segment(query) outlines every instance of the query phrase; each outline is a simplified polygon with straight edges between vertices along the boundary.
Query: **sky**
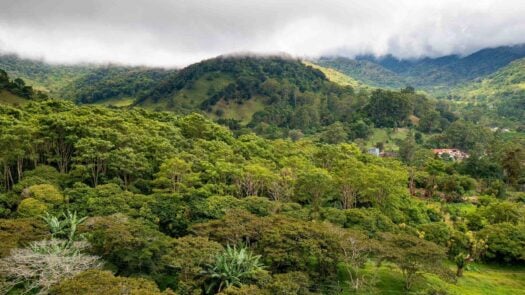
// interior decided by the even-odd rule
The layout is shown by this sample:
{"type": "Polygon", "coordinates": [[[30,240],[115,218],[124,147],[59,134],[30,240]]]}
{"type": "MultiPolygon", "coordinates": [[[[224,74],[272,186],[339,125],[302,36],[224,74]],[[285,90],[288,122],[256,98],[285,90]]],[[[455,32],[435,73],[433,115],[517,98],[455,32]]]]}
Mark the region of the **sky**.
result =
{"type": "Polygon", "coordinates": [[[317,0],[269,0],[263,1],[241,0],[0,0],[0,52],[18,54],[23,57],[42,59],[50,63],[109,62],[136,65],[179,67],[219,55],[239,53],[272,54],[285,54],[305,58],[337,55],[351,57],[362,54],[373,54],[379,56],[390,54],[400,58],[436,57],[451,54],[465,55],[483,48],[525,43],[525,0],[317,0]]]}

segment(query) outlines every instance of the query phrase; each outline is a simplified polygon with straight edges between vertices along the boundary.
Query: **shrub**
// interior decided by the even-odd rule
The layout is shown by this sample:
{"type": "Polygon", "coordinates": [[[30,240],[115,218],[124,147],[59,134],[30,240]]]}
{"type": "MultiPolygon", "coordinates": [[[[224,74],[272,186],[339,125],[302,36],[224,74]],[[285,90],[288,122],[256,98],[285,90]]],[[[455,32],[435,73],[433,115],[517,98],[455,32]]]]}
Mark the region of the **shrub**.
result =
{"type": "Polygon", "coordinates": [[[7,290],[19,285],[23,285],[26,292],[38,291],[41,294],[45,294],[52,285],[59,283],[63,279],[72,277],[86,270],[93,268],[97,268],[101,266],[97,256],[81,254],[81,251],[87,247],[86,242],[77,242],[68,247],[68,241],[54,239],[31,242],[28,248],[12,250],[11,255],[0,260],[0,274],[7,279],[7,290]]]}
{"type": "Polygon", "coordinates": [[[71,294],[80,295],[89,295],[93,294],[104,295],[122,294],[147,295],[174,294],[170,291],[161,292],[155,284],[154,282],[143,278],[136,278],[116,277],[110,271],[94,270],[88,270],[61,282],[51,290],[50,294],[55,295],[67,295],[71,294]]]}

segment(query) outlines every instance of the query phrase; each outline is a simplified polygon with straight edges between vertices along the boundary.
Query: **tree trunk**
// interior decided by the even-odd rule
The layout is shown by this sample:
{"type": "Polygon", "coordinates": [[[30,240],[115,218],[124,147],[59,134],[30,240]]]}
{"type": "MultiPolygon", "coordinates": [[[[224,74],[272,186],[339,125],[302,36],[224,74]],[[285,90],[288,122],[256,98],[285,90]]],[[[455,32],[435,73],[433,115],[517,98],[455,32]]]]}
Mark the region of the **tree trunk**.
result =
{"type": "Polygon", "coordinates": [[[464,267],[459,267],[458,265],[456,275],[458,277],[462,277],[463,275],[463,271],[464,267]]]}

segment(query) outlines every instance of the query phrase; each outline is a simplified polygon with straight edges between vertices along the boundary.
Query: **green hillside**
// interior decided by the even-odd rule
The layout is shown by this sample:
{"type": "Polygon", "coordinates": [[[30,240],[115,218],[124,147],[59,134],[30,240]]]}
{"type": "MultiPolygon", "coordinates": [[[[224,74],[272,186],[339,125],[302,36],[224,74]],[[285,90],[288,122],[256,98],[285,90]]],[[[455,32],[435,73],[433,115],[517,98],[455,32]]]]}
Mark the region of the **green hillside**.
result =
{"type": "Polygon", "coordinates": [[[30,100],[41,100],[47,98],[46,94],[38,90],[34,90],[32,86],[26,85],[26,82],[22,79],[19,78],[11,79],[8,73],[0,68],[0,104],[7,104],[16,105],[23,104],[30,100]]]}
{"type": "Polygon", "coordinates": [[[6,90],[0,90],[0,104],[7,104],[16,105],[23,104],[27,102],[27,99],[24,98],[16,95],[6,90]]]}
{"type": "Polygon", "coordinates": [[[199,110],[207,113],[216,118],[233,119],[249,122],[253,115],[266,107],[279,104],[286,106],[293,104],[305,104],[313,105],[320,102],[317,94],[321,94],[330,83],[322,72],[305,65],[297,60],[285,59],[278,57],[219,57],[191,65],[176,74],[170,75],[137,101],[136,105],[152,109],[173,110],[183,112],[188,112],[199,110]],[[300,102],[306,94],[311,96],[308,102],[300,102]]]}
{"type": "Polygon", "coordinates": [[[473,104],[482,107],[488,107],[497,111],[497,115],[520,121],[523,124],[525,124],[525,58],[515,61],[496,72],[482,79],[478,79],[461,85],[452,90],[453,95],[473,104]]]}
{"type": "Polygon", "coordinates": [[[394,72],[389,70],[378,64],[367,60],[357,60],[341,57],[334,58],[322,58],[314,62],[322,66],[335,69],[348,76],[362,83],[378,87],[395,88],[401,88],[407,85],[407,82],[400,76],[394,72]]]}
{"type": "Polygon", "coordinates": [[[94,65],[60,65],[50,64],[43,61],[21,58],[15,55],[0,55],[0,68],[6,71],[11,77],[18,77],[25,80],[29,85],[33,85],[34,88],[41,90],[54,96],[56,96],[61,89],[81,76],[96,68],[94,65]]]}
{"type": "Polygon", "coordinates": [[[135,99],[148,91],[162,79],[173,71],[143,67],[127,67],[121,66],[109,65],[95,68],[75,79],[70,83],[66,85],[58,91],[58,96],[64,98],[73,100],[79,103],[93,103],[97,102],[110,103],[114,101],[135,99]]]}
{"type": "Polygon", "coordinates": [[[339,71],[332,68],[322,66],[309,61],[303,60],[302,62],[306,65],[314,68],[319,70],[324,73],[327,78],[331,81],[342,86],[350,86],[355,89],[368,89],[372,87],[363,83],[339,71]]]}
{"type": "Polygon", "coordinates": [[[159,81],[176,70],[166,70],[157,68],[124,66],[118,65],[99,65],[81,64],[71,65],[51,64],[41,61],[21,58],[15,55],[0,55],[0,69],[4,69],[10,76],[20,78],[33,87],[46,93],[50,96],[74,101],[78,103],[95,103],[111,105],[129,105],[137,98],[151,89],[159,81]]]}

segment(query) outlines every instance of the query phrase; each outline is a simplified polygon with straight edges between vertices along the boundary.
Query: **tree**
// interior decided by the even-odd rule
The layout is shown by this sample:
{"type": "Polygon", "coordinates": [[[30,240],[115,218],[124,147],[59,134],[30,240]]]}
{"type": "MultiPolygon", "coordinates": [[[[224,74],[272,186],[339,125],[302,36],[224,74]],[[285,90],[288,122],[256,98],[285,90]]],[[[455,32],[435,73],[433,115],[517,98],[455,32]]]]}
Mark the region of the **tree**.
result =
{"type": "Polygon", "coordinates": [[[341,143],[347,141],[348,137],[348,135],[343,124],[340,122],[336,122],[326,127],[324,132],[322,133],[321,134],[321,141],[330,144],[336,144],[341,143]]]}
{"type": "Polygon", "coordinates": [[[483,146],[491,140],[492,135],[489,130],[483,127],[479,126],[467,121],[458,120],[452,123],[444,132],[446,141],[450,147],[458,148],[465,150],[471,150],[478,146],[483,146]]]}
{"type": "Polygon", "coordinates": [[[412,113],[413,105],[409,94],[378,89],[373,91],[369,101],[365,108],[368,115],[378,127],[388,127],[395,128],[405,126],[407,123],[409,115],[412,113]]]}
{"type": "Polygon", "coordinates": [[[25,191],[28,197],[22,200],[17,209],[18,213],[22,216],[28,217],[33,216],[39,216],[43,215],[46,211],[53,211],[57,210],[60,206],[64,204],[64,197],[60,191],[54,186],[49,184],[41,184],[37,185],[34,185],[26,189],[25,191]]]}
{"type": "Polygon", "coordinates": [[[404,234],[396,234],[384,233],[382,236],[381,244],[385,247],[380,250],[382,259],[395,263],[402,271],[405,282],[405,289],[410,291],[416,278],[423,272],[428,272],[442,275],[447,272],[443,264],[446,257],[444,248],[440,247],[433,243],[420,239],[416,237],[404,234]]]}
{"type": "Polygon", "coordinates": [[[109,141],[97,138],[82,138],[75,143],[75,148],[77,153],[76,157],[76,161],[84,165],[79,167],[85,167],[89,172],[92,182],[95,187],[98,185],[99,179],[101,174],[105,174],[107,169],[107,163],[110,157],[110,152],[114,145],[109,141]]]}
{"type": "Polygon", "coordinates": [[[160,170],[157,175],[157,183],[169,183],[169,191],[174,192],[178,192],[184,189],[191,179],[190,175],[191,171],[191,164],[180,158],[171,158],[160,165],[160,170]]]}
{"type": "Polygon", "coordinates": [[[258,217],[245,211],[233,209],[220,219],[194,225],[192,229],[197,235],[207,237],[220,243],[237,245],[241,243],[245,244],[262,256],[262,262],[274,273],[282,273],[292,271],[302,271],[306,273],[317,283],[331,281],[335,279],[337,272],[337,263],[341,255],[339,241],[329,229],[331,225],[319,222],[306,222],[293,218],[276,215],[265,217],[258,217]]]}
{"type": "Polygon", "coordinates": [[[239,187],[242,196],[256,196],[260,195],[268,190],[268,186],[277,178],[275,174],[267,167],[262,163],[252,162],[254,163],[248,163],[244,166],[243,171],[238,179],[239,187]]]}
{"type": "Polygon", "coordinates": [[[349,158],[337,163],[334,173],[335,186],[336,186],[340,200],[342,209],[348,209],[354,207],[357,205],[359,195],[362,188],[363,177],[366,177],[366,168],[363,163],[354,158],[349,158]]]}
{"type": "Polygon", "coordinates": [[[169,251],[169,238],[158,231],[150,224],[143,221],[130,218],[122,214],[115,214],[110,216],[100,217],[92,217],[87,220],[82,228],[82,232],[89,232],[88,239],[92,246],[94,253],[98,254],[106,261],[113,264],[121,274],[137,274],[142,273],[154,276],[162,272],[166,266],[162,261],[162,257],[169,251]]]}
{"type": "Polygon", "coordinates": [[[482,239],[486,241],[487,249],[485,255],[485,259],[488,260],[503,262],[507,263],[514,262],[525,261],[525,254],[523,246],[525,242],[525,226],[522,224],[518,225],[514,225],[510,223],[497,223],[499,224],[490,225],[486,227],[477,234],[482,239]]]}
{"type": "Polygon", "coordinates": [[[506,177],[509,184],[516,186],[521,177],[525,177],[525,148],[522,146],[506,146],[501,157],[501,164],[506,177]]]}
{"type": "Polygon", "coordinates": [[[118,149],[112,151],[109,158],[109,166],[110,170],[115,171],[117,175],[121,178],[124,188],[127,190],[132,181],[137,177],[144,175],[147,171],[151,169],[150,164],[143,153],[137,152],[131,147],[126,147],[118,149]]]}
{"type": "Polygon", "coordinates": [[[167,253],[163,258],[164,263],[175,269],[177,284],[176,282],[177,290],[180,294],[192,294],[200,291],[206,278],[202,275],[207,265],[213,265],[215,261],[215,257],[225,249],[218,243],[203,237],[187,236],[183,237],[172,240],[170,248],[167,253]]]}
{"type": "Polygon", "coordinates": [[[312,205],[312,218],[318,218],[319,211],[323,201],[328,199],[331,188],[332,190],[333,181],[332,177],[327,170],[320,168],[312,168],[305,171],[301,171],[297,178],[296,187],[296,191],[298,200],[304,203],[312,205]]]}

